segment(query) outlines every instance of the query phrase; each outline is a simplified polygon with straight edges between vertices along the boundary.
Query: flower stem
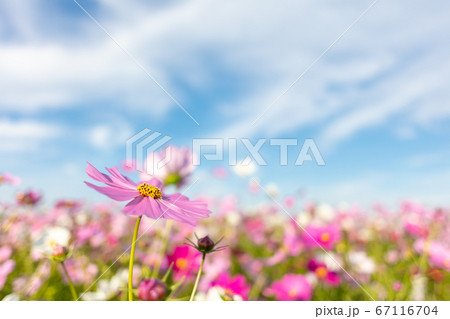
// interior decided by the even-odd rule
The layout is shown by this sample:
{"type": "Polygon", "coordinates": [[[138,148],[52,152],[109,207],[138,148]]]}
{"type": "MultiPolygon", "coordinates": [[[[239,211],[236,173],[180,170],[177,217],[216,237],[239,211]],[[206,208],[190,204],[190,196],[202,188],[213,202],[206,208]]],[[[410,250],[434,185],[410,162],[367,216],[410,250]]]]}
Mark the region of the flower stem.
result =
{"type": "Polygon", "coordinates": [[[203,253],[202,258],[201,264],[198,272],[197,276],[192,293],[189,301],[193,301],[197,288],[201,275],[205,259],[206,255],[207,254],[203,253]]]}
{"type": "Polygon", "coordinates": [[[128,299],[129,301],[133,301],[132,281],[133,281],[133,270],[134,256],[137,238],[138,231],[140,223],[142,216],[139,216],[136,222],[136,223],[133,236],[131,250],[130,255],[129,268],[128,289],[128,299]]]}
{"type": "Polygon", "coordinates": [[[72,281],[70,277],[66,267],[63,261],[61,261],[61,264],[65,274],[68,280],[69,285],[72,296],[75,302],[76,301],[78,300],[78,296],[72,281]]]}

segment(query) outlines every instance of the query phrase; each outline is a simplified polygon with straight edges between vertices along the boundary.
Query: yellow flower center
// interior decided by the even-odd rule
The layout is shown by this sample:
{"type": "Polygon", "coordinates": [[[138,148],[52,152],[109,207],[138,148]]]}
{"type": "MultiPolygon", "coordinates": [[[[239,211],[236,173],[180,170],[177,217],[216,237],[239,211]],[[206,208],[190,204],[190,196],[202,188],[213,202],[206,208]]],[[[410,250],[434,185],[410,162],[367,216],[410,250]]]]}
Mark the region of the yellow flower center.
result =
{"type": "Polygon", "coordinates": [[[322,235],[321,233],[320,240],[323,242],[328,242],[330,239],[330,234],[328,233],[323,233],[322,235]]]}
{"type": "Polygon", "coordinates": [[[292,289],[288,291],[288,293],[289,297],[293,298],[294,297],[297,295],[297,291],[294,289],[292,289]]]}
{"type": "Polygon", "coordinates": [[[157,187],[153,185],[149,185],[146,183],[142,183],[144,184],[139,185],[137,189],[141,194],[142,196],[147,197],[151,197],[155,199],[158,199],[162,197],[162,193],[160,189],[157,187]]]}
{"type": "Polygon", "coordinates": [[[318,267],[315,271],[316,274],[319,279],[322,279],[326,277],[327,275],[327,270],[326,268],[322,266],[323,267],[318,267]]]}
{"type": "Polygon", "coordinates": [[[4,179],[1,175],[0,178],[0,183],[2,183],[4,179]]]}
{"type": "Polygon", "coordinates": [[[186,267],[188,263],[186,259],[184,258],[178,258],[175,263],[178,269],[182,270],[186,267]]]}

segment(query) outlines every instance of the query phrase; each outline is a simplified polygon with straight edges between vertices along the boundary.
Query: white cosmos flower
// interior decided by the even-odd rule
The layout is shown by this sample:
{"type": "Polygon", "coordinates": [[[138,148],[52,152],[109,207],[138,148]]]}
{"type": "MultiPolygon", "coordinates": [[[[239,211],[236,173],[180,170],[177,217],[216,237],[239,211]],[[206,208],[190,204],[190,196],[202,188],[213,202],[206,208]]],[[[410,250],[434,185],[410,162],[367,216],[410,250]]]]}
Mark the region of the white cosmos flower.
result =
{"type": "MultiPolygon", "coordinates": [[[[223,296],[227,295],[226,294],[225,290],[221,287],[216,286],[209,289],[208,289],[207,293],[198,293],[195,298],[196,301],[224,301],[223,296]]],[[[242,301],[242,297],[238,295],[232,295],[231,297],[233,301],[242,301]]]]}
{"type": "Polygon", "coordinates": [[[20,300],[19,295],[18,295],[14,293],[7,295],[1,300],[4,301],[18,301],[20,300]]]}
{"type": "Polygon", "coordinates": [[[315,211],[315,216],[325,223],[328,223],[334,220],[336,213],[335,215],[335,210],[330,205],[326,204],[322,204],[318,205],[315,211]]]}
{"type": "Polygon", "coordinates": [[[268,183],[265,188],[266,188],[266,191],[270,198],[271,197],[277,197],[279,193],[279,187],[274,183],[268,183]]]}
{"type": "Polygon", "coordinates": [[[233,171],[239,176],[249,176],[255,173],[257,169],[257,167],[255,163],[247,158],[239,162],[234,166],[233,167],[233,171]]]}
{"type": "Polygon", "coordinates": [[[33,248],[38,251],[42,252],[46,254],[51,254],[54,248],[59,245],[65,247],[67,247],[71,236],[70,232],[67,228],[61,227],[49,227],[40,232],[33,242],[33,248]]]}
{"type": "Polygon", "coordinates": [[[122,269],[109,280],[105,279],[100,280],[97,285],[97,290],[94,292],[88,292],[83,295],[82,299],[86,301],[106,301],[116,296],[122,287],[126,286],[128,279],[128,269],[122,269]]]}
{"type": "Polygon", "coordinates": [[[364,251],[353,251],[348,254],[349,261],[355,271],[361,274],[366,274],[370,275],[371,274],[375,271],[376,265],[374,261],[369,257],[367,255],[364,251]]]}

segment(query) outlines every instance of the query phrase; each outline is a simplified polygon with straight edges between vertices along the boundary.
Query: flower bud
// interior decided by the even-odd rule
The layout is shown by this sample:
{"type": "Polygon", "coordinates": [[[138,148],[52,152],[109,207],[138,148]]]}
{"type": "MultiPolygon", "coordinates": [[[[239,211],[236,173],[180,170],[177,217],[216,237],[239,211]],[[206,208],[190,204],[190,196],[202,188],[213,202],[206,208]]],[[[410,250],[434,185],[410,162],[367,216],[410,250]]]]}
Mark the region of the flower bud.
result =
{"type": "Polygon", "coordinates": [[[205,253],[209,252],[214,249],[215,245],[215,243],[208,237],[210,236],[205,236],[205,237],[198,239],[197,245],[200,251],[205,253]]]}
{"type": "Polygon", "coordinates": [[[137,292],[138,298],[144,301],[160,301],[164,299],[167,295],[168,291],[166,284],[160,280],[156,278],[153,278],[141,281],[137,292]]]}
{"type": "Polygon", "coordinates": [[[60,245],[56,245],[53,249],[52,251],[52,255],[53,259],[58,261],[62,261],[67,257],[68,253],[68,251],[66,247],[60,245]]]}

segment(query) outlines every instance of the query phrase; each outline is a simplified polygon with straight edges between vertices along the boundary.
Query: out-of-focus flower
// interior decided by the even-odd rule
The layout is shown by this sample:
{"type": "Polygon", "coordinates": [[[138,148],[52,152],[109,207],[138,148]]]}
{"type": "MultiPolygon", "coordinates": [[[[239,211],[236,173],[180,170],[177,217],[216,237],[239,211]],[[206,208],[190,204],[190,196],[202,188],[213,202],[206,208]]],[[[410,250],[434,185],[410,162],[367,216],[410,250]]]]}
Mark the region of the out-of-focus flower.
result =
{"type": "Polygon", "coordinates": [[[194,156],[190,149],[183,147],[179,147],[172,145],[170,145],[160,151],[150,154],[146,159],[146,166],[147,172],[141,173],[140,176],[141,180],[149,180],[154,177],[162,181],[164,185],[176,185],[180,187],[186,183],[188,178],[192,173],[195,168],[194,163],[194,156]]]}
{"type": "Polygon", "coordinates": [[[295,198],[291,196],[287,196],[284,200],[284,204],[288,209],[292,209],[295,205],[295,198]]]}
{"type": "Polygon", "coordinates": [[[308,269],[314,273],[318,279],[324,281],[328,284],[332,286],[338,286],[340,283],[340,279],[339,275],[335,272],[334,271],[330,271],[325,263],[320,262],[314,259],[311,259],[308,263],[308,269]]]}
{"type": "Polygon", "coordinates": [[[320,226],[310,225],[306,227],[304,233],[302,234],[302,238],[305,244],[310,247],[321,247],[328,250],[332,249],[336,243],[340,240],[341,236],[339,227],[335,224],[331,224],[326,226],[320,226]]]}
{"type": "Polygon", "coordinates": [[[112,298],[118,294],[121,289],[125,287],[128,280],[128,269],[122,269],[109,280],[103,279],[98,282],[96,292],[87,292],[82,295],[82,299],[88,301],[106,301],[112,298]]]}
{"type": "Polygon", "coordinates": [[[55,204],[55,208],[59,209],[63,209],[69,212],[70,213],[74,213],[78,212],[81,208],[82,206],[82,202],[78,201],[70,200],[60,200],[55,204]]]}
{"type": "Polygon", "coordinates": [[[235,174],[242,177],[249,176],[255,173],[257,169],[257,167],[253,161],[243,159],[245,160],[240,161],[235,165],[233,166],[233,170],[235,174]]]}
{"type": "Polygon", "coordinates": [[[269,197],[270,197],[274,198],[278,196],[279,192],[279,188],[277,184],[273,183],[268,183],[265,187],[267,193],[269,197]]]}
{"type": "Polygon", "coordinates": [[[368,257],[365,251],[352,251],[348,253],[348,260],[351,265],[356,272],[360,274],[370,275],[373,274],[376,268],[376,265],[372,258],[368,257]]]}
{"type": "Polygon", "coordinates": [[[397,292],[401,290],[403,286],[401,282],[399,281],[395,281],[392,286],[393,290],[397,292]]]}
{"type": "Polygon", "coordinates": [[[95,280],[98,273],[98,267],[96,264],[89,262],[88,256],[82,256],[75,258],[71,258],[65,261],[65,265],[71,279],[75,285],[88,284],[92,283],[95,280]]]}
{"type": "Polygon", "coordinates": [[[0,263],[1,263],[6,260],[9,259],[12,253],[12,248],[9,246],[5,246],[7,245],[0,247],[0,263]]]}
{"type": "Polygon", "coordinates": [[[41,231],[34,240],[33,247],[35,250],[48,255],[51,255],[55,247],[59,246],[66,247],[68,246],[71,235],[69,230],[65,228],[61,227],[49,227],[41,231]]]}
{"type": "Polygon", "coordinates": [[[435,241],[428,242],[424,239],[419,239],[414,243],[414,248],[418,253],[423,254],[427,254],[429,259],[430,264],[435,267],[436,267],[450,271],[450,248],[446,246],[439,242],[435,241]]]}
{"type": "Polygon", "coordinates": [[[227,177],[228,177],[228,172],[225,167],[221,166],[216,166],[218,167],[213,168],[213,174],[216,178],[223,179],[227,177]]]}
{"type": "Polygon", "coordinates": [[[150,279],[142,280],[138,288],[137,295],[139,299],[146,301],[159,301],[164,300],[167,295],[168,291],[166,284],[160,280],[156,278],[152,278],[150,279]]]}
{"type": "Polygon", "coordinates": [[[324,204],[319,204],[315,209],[314,214],[317,218],[325,223],[329,223],[333,221],[335,218],[336,214],[334,209],[330,205],[324,204]]]}
{"type": "Polygon", "coordinates": [[[264,294],[268,296],[274,296],[276,300],[285,301],[306,301],[311,299],[312,295],[312,288],[305,276],[297,274],[286,274],[282,279],[273,283],[269,288],[265,289],[264,294]]]}
{"type": "Polygon", "coordinates": [[[250,287],[247,282],[243,275],[237,275],[232,277],[227,273],[223,273],[218,276],[218,278],[211,283],[211,287],[219,287],[223,289],[224,293],[221,295],[224,300],[237,300],[241,297],[241,300],[246,300],[250,291],[250,287]]]}
{"type": "Polygon", "coordinates": [[[193,274],[197,271],[200,264],[200,259],[201,253],[195,249],[187,245],[175,247],[173,253],[168,256],[168,260],[169,264],[173,263],[173,269],[175,278],[179,279],[185,276],[189,278],[193,277],[193,274]]]}
{"type": "MultiPolygon", "coordinates": [[[[196,294],[195,300],[198,301],[224,301],[223,295],[224,297],[225,293],[225,292],[223,288],[219,287],[212,287],[208,289],[206,293],[204,293],[200,292],[196,294]]],[[[234,296],[237,298],[232,301],[238,301],[243,300],[238,296],[234,296]]]]}
{"type": "Polygon", "coordinates": [[[427,283],[427,278],[421,275],[417,275],[413,277],[412,282],[412,289],[410,294],[410,298],[415,301],[420,301],[425,299],[425,295],[427,283]]]}
{"type": "Polygon", "coordinates": [[[7,295],[1,300],[4,301],[19,301],[20,299],[19,295],[14,293],[7,295]]]}
{"type": "Polygon", "coordinates": [[[9,173],[5,172],[5,173],[0,174],[0,185],[4,183],[7,184],[9,184],[15,186],[19,185],[21,182],[21,178],[19,177],[14,176],[9,173]]]}
{"type": "Polygon", "coordinates": [[[60,245],[56,245],[53,249],[51,255],[52,259],[53,259],[57,261],[63,261],[67,256],[69,252],[67,248],[65,247],[60,245]]]}
{"type": "Polygon", "coordinates": [[[15,261],[13,260],[8,260],[0,264],[0,292],[6,282],[8,275],[14,270],[15,266],[15,261]]]}
{"type": "Polygon", "coordinates": [[[27,192],[18,192],[16,195],[16,199],[18,204],[21,205],[27,205],[31,206],[35,205],[41,200],[42,196],[42,195],[35,191],[29,191],[27,192]]]}
{"type": "Polygon", "coordinates": [[[137,184],[128,178],[124,176],[114,167],[106,170],[111,174],[108,175],[101,173],[88,163],[88,167],[85,172],[92,178],[109,186],[101,187],[85,182],[88,186],[109,197],[114,200],[121,201],[131,200],[122,210],[125,214],[130,215],[140,216],[144,215],[151,218],[156,219],[160,218],[171,219],[193,225],[200,219],[208,217],[211,213],[207,208],[206,204],[200,201],[191,201],[185,196],[179,193],[168,195],[164,193],[162,184],[158,179],[153,178],[148,181],[137,184]]]}
{"type": "Polygon", "coordinates": [[[429,231],[427,227],[427,225],[424,221],[423,217],[418,214],[411,214],[407,219],[404,224],[404,228],[406,232],[415,237],[420,237],[424,238],[428,236],[429,231]]]}
{"type": "Polygon", "coordinates": [[[256,178],[251,178],[249,181],[248,187],[249,191],[251,194],[255,194],[259,192],[261,190],[259,182],[256,178]]]}

